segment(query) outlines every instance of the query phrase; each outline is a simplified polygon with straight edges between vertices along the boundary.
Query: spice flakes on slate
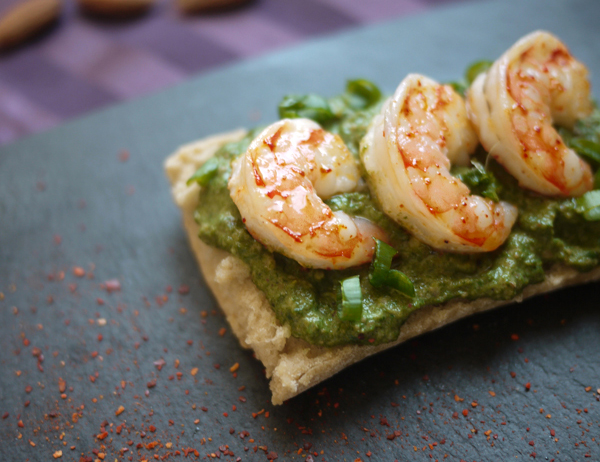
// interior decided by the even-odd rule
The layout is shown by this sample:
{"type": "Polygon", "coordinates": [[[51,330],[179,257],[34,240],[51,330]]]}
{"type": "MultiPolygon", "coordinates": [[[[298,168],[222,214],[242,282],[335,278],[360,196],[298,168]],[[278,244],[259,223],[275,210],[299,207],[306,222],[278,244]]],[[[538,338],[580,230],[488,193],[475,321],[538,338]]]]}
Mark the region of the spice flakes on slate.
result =
{"type": "MultiPolygon", "coordinates": [[[[488,451],[556,461],[565,453],[592,460],[598,453],[598,406],[600,391],[597,383],[578,384],[580,395],[566,396],[554,389],[539,385],[534,374],[539,353],[521,345],[531,326],[498,335],[496,348],[515,348],[514,361],[502,365],[489,356],[490,364],[474,374],[448,363],[437,364],[420,357],[418,342],[396,350],[410,379],[389,377],[372,366],[358,366],[374,375],[368,380],[388,381],[390,398],[382,408],[365,413],[377,401],[359,384],[349,382],[342,388],[321,387],[278,408],[256,400],[256,392],[242,394],[246,386],[236,383],[245,371],[248,357],[241,349],[238,357],[225,357],[218,352],[219,343],[230,340],[221,314],[207,307],[183,306],[194,296],[193,284],[164,284],[156,293],[132,294],[124,277],[106,273],[87,262],[73,262],[47,272],[35,285],[37,307],[13,306],[10,295],[17,292],[16,284],[0,287],[0,309],[8,309],[22,328],[11,341],[11,348],[20,365],[13,376],[22,398],[1,411],[2,431],[39,453],[39,457],[89,462],[187,459],[324,461],[331,460],[388,460],[391,454],[409,458],[416,452],[433,461],[451,460],[455,457],[478,462],[477,448],[485,444],[488,451]],[[193,321],[199,334],[194,338],[164,343],[163,332],[148,330],[148,318],[159,317],[175,330],[193,321]],[[445,376],[460,373],[475,386],[439,392],[445,376]],[[51,338],[78,339],[76,350],[61,349],[51,338]],[[402,385],[413,379],[420,384],[420,393],[403,395],[402,385]],[[344,418],[347,425],[343,432],[331,431],[330,422],[344,418]],[[236,394],[226,396],[223,385],[231,380],[236,394]],[[573,416],[564,428],[554,414],[573,416]],[[315,443],[339,450],[330,456],[315,443]],[[302,415],[291,414],[300,404],[306,405],[302,415]],[[240,415],[248,417],[241,428],[234,417],[240,415]],[[515,416],[531,430],[524,432],[514,420],[515,416]],[[59,323],[48,322],[48,314],[61,319],[59,323]],[[94,424],[93,435],[87,431],[94,424]]],[[[480,320],[471,335],[489,334],[490,327],[480,320]]],[[[576,375],[582,366],[573,355],[571,373],[576,375]]],[[[62,237],[53,241],[63,251],[68,241],[62,237]]],[[[327,382],[341,385],[349,375],[327,382]]]]}

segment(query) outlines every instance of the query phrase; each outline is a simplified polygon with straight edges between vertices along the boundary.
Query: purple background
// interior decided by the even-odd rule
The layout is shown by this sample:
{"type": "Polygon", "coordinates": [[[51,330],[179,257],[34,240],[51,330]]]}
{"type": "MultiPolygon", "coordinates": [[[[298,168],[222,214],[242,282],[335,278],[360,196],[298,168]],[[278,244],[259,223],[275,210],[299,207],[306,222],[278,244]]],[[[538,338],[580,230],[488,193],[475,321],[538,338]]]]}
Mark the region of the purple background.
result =
{"type": "MultiPolygon", "coordinates": [[[[63,1],[65,6],[60,22],[46,33],[13,51],[0,55],[0,145],[8,143],[26,135],[48,129],[63,121],[109,104],[134,98],[178,83],[193,75],[240,59],[255,56],[318,36],[425,10],[444,4],[456,3],[461,0],[254,0],[241,7],[186,17],[176,9],[174,1],[159,0],[149,14],[127,21],[113,22],[95,19],[81,14],[74,1],[63,1]]],[[[0,0],[0,14],[18,1],[0,0]]]]}

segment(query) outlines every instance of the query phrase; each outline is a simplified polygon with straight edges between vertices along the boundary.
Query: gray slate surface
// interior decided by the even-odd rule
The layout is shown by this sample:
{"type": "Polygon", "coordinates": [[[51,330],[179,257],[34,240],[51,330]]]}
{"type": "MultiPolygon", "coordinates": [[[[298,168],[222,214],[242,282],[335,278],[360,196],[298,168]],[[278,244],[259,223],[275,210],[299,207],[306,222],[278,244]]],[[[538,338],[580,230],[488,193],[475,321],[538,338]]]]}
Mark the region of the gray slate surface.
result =
{"type": "Polygon", "coordinates": [[[173,448],[140,449],[139,454],[164,455],[177,449],[195,447],[203,458],[225,444],[242,460],[265,460],[264,445],[282,460],[303,460],[297,450],[310,442],[314,460],[444,460],[530,460],[577,460],[600,460],[598,393],[599,383],[600,319],[597,284],[569,290],[466,320],[355,366],[283,406],[272,408],[261,365],[242,349],[229,331],[223,337],[217,332],[227,325],[199,274],[187,243],[162,170],[162,161],[177,145],[220,131],[272,121],[278,101],[286,93],[313,92],[332,95],[342,90],[346,78],[368,77],[390,93],[407,72],[422,72],[440,80],[454,80],[472,60],[497,56],[520,36],[540,27],[556,33],[591,70],[596,87],[600,73],[600,3],[593,1],[528,0],[467,4],[322,39],[280,53],[228,67],[153,96],[103,111],[0,149],[0,293],[0,415],[2,460],[50,460],[52,453],[62,449],[64,461],[105,451],[108,460],[140,459],[135,445],[156,440],[173,443],[173,448]],[[100,284],[117,277],[123,290],[109,294],[100,284]],[[105,420],[114,426],[105,441],[96,439],[105,420]],[[81,265],[94,279],[76,277],[71,269],[81,265]],[[60,398],[59,377],[67,381],[66,399],[60,398]],[[39,347],[44,357],[41,373],[33,347],[39,347]],[[131,153],[127,163],[117,159],[123,148],[131,153]],[[235,379],[229,369],[236,361],[241,365],[235,379]],[[181,284],[191,287],[188,295],[177,293],[181,284]],[[160,372],[153,363],[162,358],[167,362],[160,372]],[[113,430],[125,421],[125,430],[118,436],[113,430]],[[385,437],[395,430],[402,432],[394,440],[385,437]],[[263,408],[271,415],[251,418],[263,408]],[[243,439],[238,436],[244,429],[251,434],[243,439]],[[126,411],[114,416],[120,404],[126,411]],[[156,387],[146,387],[155,378],[156,387]]]}

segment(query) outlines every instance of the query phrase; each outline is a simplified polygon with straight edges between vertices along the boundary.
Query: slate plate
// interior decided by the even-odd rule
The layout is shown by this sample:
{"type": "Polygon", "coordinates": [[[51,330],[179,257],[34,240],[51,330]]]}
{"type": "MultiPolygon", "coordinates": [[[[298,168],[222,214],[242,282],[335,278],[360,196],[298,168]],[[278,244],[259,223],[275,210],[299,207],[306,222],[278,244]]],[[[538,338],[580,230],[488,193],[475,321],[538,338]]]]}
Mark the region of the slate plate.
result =
{"type": "Polygon", "coordinates": [[[162,170],[162,161],[178,145],[213,133],[274,120],[276,104],[286,92],[313,92],[332,95],[342,90],[346,77],[367,77],[390,93],[407,72],[421,72],[443,81],[456,78],[472,60],[497,56],[520,36],[540,27],[558,34],[589,67],[595,79],[600,73],[600,3],[592,1],[531,0],[466,4],[327,38],[208,74],[157,95],[112,108],[0,150],[0,432],[1,460],[52,460],[53,453],[65,460],[135,460],[179,457],[260,460],[277,456],[282,460],[396,460],[585,460],[599,460],[600,319],[597,284],[560,292],[465,320],[354,366],[282,406],[273,408],[261,365],[239,347],[201,278],[188,246],[162,170]]]}

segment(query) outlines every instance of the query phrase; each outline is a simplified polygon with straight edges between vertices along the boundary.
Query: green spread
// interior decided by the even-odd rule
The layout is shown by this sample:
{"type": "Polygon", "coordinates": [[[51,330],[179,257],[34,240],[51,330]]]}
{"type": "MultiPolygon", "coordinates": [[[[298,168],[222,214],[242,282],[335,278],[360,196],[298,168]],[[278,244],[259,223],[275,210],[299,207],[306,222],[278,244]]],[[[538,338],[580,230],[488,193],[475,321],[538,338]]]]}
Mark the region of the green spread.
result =
{"type": "MultiPolygon", "coordinates": [[[[378,344],[396,340],[402,325],[413,311],[428,305],[438,305],[454,299],[472,300],[485,297],[497,300],[506,300],[518,296],[527,285],[542,282],[548,269],[555,264],[563,264],[584,272],[600,265],[600,221],[591,221],[580,200],[546,198],[519,188],[516,182],[503,168],[491,161],[486,164],[486,154],[480,146],[471,168],[459,168],[454,171],[471,189],[473,193],[510,202],[519,207],[519,216],[509,238],[498,250],[489,253],[464,255],[440,252],[418,241],[380,211],[367,190],[335,196],[326,202],[332,209],[367,218],[376,223],[388,233],[389,243],[399,252],[391,267],[407,275],[414,284],[415,296],[411,299],[388,287],[375,288],[369,281],[370,265],[339,271],[303,268],[295,261],[268,250],[249,235],[230,196],[227,186],[232,160],[243,153],[258,131],[252,131],[241,141],[225,145],[217,153],[208,173],[203,172],[199,204],[195,216],[199,226],[199,236],[206,244],[228,251],[248,265],[253,281],[269,300],[280,323],[289,325],[293,336],[321,346],[352,344],[378,344]],[[362,320],[345,322],[339,317],[341,281],[356,275],[360,278],[363,301],[362,320]]],[[[281,115],[310,117],[322,124],[324,128],[340,135],[354,154],[358,155],[359,144],[373,115],[380,111],[381,97],[376,87],[365,81],[352,81],[345,93],[328,100],[313,95],[286,97],[280,107],[281,115]]],[[[600,142],[600,113],[597,109],[591,117],[578,123],[573,131],[562,131],[565,140],[594,147],[600,142]]]]}

